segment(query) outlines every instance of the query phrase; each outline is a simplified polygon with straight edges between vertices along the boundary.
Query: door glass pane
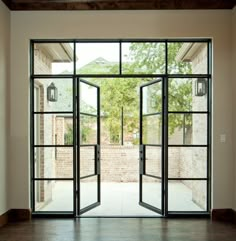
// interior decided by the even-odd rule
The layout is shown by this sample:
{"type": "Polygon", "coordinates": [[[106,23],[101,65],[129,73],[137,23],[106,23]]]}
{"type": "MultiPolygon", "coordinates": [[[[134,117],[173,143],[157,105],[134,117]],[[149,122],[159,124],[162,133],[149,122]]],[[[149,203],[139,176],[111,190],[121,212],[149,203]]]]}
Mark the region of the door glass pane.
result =
{"type": "Polygon", "coordinates": [[[161,171],[162,166],[161,162],[162,156],[162,151],[161,147],[149,146],[145,146],[145,158],[146,156],[145,161],[145,174],[147,174],[156,176],[161,177],[162,169],[161,171]]]}
{"type": "Polygon", "coordinates": [[[97,117],[84,115],[81,114],[80,117],[80,144],[97,144],[97,117]]]}
{"type": "Polygon", "coordinates": [[[98,189],[97,175],[92,177],[81,179],[80,182],[80,209],[82,209],[97,202],[98,200],[98,196],[97,198],[98,192],[97,193],[98,189]]]}
{"type": "Polygon", "coordinates": [[[73,148],[69,147],[37,147],[39,148],[34,148],[35,152],[34,151],[35,159],[35,177],[38,178],[73,178],[73,148]]]}
{"type": "Polygon", "coordinates": [[[142,111],[144,115],[153,113],[162,112],[162,82],[157,82],[159,83],[152,84],[148,86],[143,87],[142,90],[143,91],[142,94],[143,94],[142,103],[143,110],[142,111]]]}
{"type": "Polygon", "coordinates": [[[37,135],[37,138],[35,138],[35,145],[73,145],[73,119],[72,115],[66,114],[68,115],[54,114],[35,114],[34,117],[36,126],[34,126],[34,132],[36,137],[37,135]]]}
{"type": "Polygon", "coordinates": [[[169,181],[168,184],[168,203],[169,211],[206,211],[206,195],[207,191],[206,190],[207,188],[206,181],[186,180],[178,181],[169,181]]]}
{"type": "Polygon", "coordinates": [[[66,43],[60,42],[62,43],[40,43],[34,44],[34,74],[62,74],[64,75],[73,73],[73,58],[74,60],[73,54],[74,52],[73,43],[66,43]]]}
{"type": "Polygon", "coordinates": [[[172,43],[168,43],[168,73],[171,74],[207,74],[207,61],[208,63],[207,54],[207,43],[187,42],[170,42],[172,43]]]}
{"type": "Polygon", "coordinates": [[[161,180],[143,175],[142,178],[142,190],[143,194],[142,197],[142,201],[150,205],[159,209],[161,209],[162,191],[162,189],[161,180]]]}
{"type": "Polygon", "coordinates": [[[47,211],[73,211],[73,182],[71,181],[57,181],[51,180],[49,181],[35,181],[35,210],[44,212],[47,211]]]}
{"type": "Polygon", "coordinates": [[[168,173],[170,178],[206,178],[207,176],[207,148],[205,147],[169,147],[168,150],[168,173]]]}
{"type": "Polygon", "coordinates": [[[119,72],[119,43],[77,43],[76,46],[76,73],[79,74],[118,74],[119,72]]]}
{"type": "Polygon", "coordinates": [[[55,112],[68,111],[73,111],[73,91],[72,80],[70,79],[38,79],[34,81],[35,85],[37,86],[38,94],[34,96],[34,102],[39,104],[35,105],[34,111],[37,112],[47,112],[51,111],[55,112]],[[51,99],[50,97],[53,97],[53,94],[55,98],[51,99]],[[56,90],[54,89],[52,88],[56,88],[56,90]]]}
{"type": "Polygon", "coordinates": [[[208,84],[207,79],[200,79],[201,84],[198,84],[199,80],[199,79],[194,78],[192,79],[169,79],[168,84],[168,89],[169,93],[168,98],[168,110],[171,111],[207,111],[207,86],[208,84]],[[197,89],[199,89],[200,93],[204,93],[206,94],[200,95],[197,93],[197,89]]]}
{"type": "Polygon", "coordinates": [[[178,145],[206,145],[207,143],[207,114],[169,114],[168,117],[169,133],[168,138],[169,144],[178,145]]]}
{"type": "Polygon", "coordinates": [[[80,82],[80,112],[91,114],[97,114],[97,104],[98,106],[97,93],[98,91],[96,87],[90,85],[82,82],[80,82]]]}
{"type": "Polygon", "coordinates": [[[130,42],[126,43],[122,43],[122,73],[125,74],[164,74],[165,72],[165,43],[161,42],[130,42]]]}
{"type": "Polygon", "coordinates": [[[84,147],[80,147],[80,177],[82,177],[90,175],[95,174],[95,147],[93,146],[87,146],[89,147],[82,146],[84,147]]]}
{"type": "Polygon", "coordinates": [[[160,115],[153,115],[151,116],[144,116],[142,125],[143,124],[142,128],[143,132],[143,144],[161,144],[162,136],[162,116],[160,115]]]}

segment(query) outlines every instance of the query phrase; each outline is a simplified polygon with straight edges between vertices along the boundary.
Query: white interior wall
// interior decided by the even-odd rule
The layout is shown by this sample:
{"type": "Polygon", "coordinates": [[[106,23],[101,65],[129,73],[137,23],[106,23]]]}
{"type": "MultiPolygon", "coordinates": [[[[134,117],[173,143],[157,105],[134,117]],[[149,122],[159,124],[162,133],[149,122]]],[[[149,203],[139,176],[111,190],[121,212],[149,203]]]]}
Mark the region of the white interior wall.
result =
{"type": "MultiPolygon", "coordinates": [[[[233,47],[232,66],[232,76],[234,85],[233,92],[233,96],[235,96],[236,92],[236,55],[236,7],[235,7],[232,12],[232,38],[233,47]]],[[[235,146],[236,142],[236,127],[235,125],[236,121],[236,117],[235,100],[234,103],[234,110],[233,108],[234,116],[233,120],[234,130],[234,158],[235,164],[234,179],[235,177],[234,185],[235,183],[234,190],[235,197],[234,202],[234,210],[236,210],[236,150],[235,146]]]]}
{"type": "Polygon", "coordinates": [[[9,50],[10,44],[10,12],[1,0],[0,2],[0,215],[4,213],[8,210],[7,201],[7,131],[8,127],[7,122],[7,101],[8,95],[7,95],[9,79],[9,62],[10,48],[9,50]]]}
{"type": "Polygon", "coordinates": [[[29,163],[29,122],[30,118],[29,105],[29,40],[38,38],[43,39],[50,38],[55,39],[59,38],[66,39],[74,38],[83,39],[93,39],[106,38],[110,39],[119,38],[194,38],[203,37],[212,38],[214,50],[213,57],[213,138],[213,208],[228,208],[233,207],[234,193],[234,161],[233,156],[232,99],[231,58],[231,20],[232,10],[192,11],[181,11],[176,11],[52,11],[12,12],[11,25],[11,60],[10,113],[11,117],[10,122],[10,132],[9,169],[11,176],[9,198],[11,208],[28,208],[30,205],[29,188],[30,184],[29,179],[29,172],[30,168],[29,163]],[[221,144],[220,140],[220,134],[226,134],[226,142],[221,144]]]}

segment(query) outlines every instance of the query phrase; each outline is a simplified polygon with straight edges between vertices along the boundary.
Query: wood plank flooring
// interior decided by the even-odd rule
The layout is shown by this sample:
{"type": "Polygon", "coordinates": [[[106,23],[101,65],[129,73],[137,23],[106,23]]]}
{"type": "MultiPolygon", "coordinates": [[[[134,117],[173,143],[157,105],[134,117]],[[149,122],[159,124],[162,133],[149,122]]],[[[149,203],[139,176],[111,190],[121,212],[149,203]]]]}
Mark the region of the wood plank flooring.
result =
{"type": "Polygon", "coordinates": [[[30,221],[18,223],[11,223],[0,229],[0,241],[82,241],[236,241],[236,226],[227,223],[213,222],[208,219],[174,219],[152,218],[82,218],[80,219],[34,219],[30,221]]]}

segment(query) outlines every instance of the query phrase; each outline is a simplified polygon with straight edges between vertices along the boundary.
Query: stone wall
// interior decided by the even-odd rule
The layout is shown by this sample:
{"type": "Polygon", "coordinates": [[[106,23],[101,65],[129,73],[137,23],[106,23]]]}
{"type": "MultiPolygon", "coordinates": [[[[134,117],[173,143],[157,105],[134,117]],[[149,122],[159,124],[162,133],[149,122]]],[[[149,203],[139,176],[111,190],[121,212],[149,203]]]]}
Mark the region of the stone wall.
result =
{"type": "MultiPolygon", "coordinates": [[[[180,156],[181,156],[180,163],[180,177],[199,178],[206,178],[207,152],[207,148],[198,148],[194,147],[192,148],[182,148],[180,156]]],[[[194,114],[192,120],[192,144],[198,144],[207,145],[207,115],[203,114],[194,114]]],[[[206,181],[183,181],[184,184],[189,187],[192,191],[192,200],[205,210],[206,208],[206,181]]],[[[192,58],[192,74],[207,74],[207,45],[203,44],[197,50],[192,58]]],[[[207,111],[207,95],[201,96],[195,96],[195,85],[196,79],[194,79],[192,83],[192,107],[193,111],[207,111]]]]}

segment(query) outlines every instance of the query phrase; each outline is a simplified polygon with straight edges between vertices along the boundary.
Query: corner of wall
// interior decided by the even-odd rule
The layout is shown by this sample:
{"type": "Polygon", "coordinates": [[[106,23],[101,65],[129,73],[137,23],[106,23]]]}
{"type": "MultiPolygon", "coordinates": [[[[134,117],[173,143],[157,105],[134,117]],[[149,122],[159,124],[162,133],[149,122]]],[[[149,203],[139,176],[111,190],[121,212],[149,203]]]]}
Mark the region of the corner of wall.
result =
{"type": "Polygon", "coordinates": [[[8,105],[9,95],[10,65],[10,11],[1,0],[0,3],[0,50],[1,48],[0,57],[0,80],[1,78],[0,87],[0,130],[1,134],[0,139],[0,215],[7,212],[9,207],[8,206],[8,173],[8,132],[7,134],[8,129],[9,115],[8,117],[9,110],[8,105]]]}
{"type": "MultiPolygon", "coordinates": [[[[236,62],[236,6],[235,6],[232,11],[232,74],[233,88],[233,96],[235,96],[236,90],[236,71],[234,67],[236,62]]],[[[236,212],[236,152],[235,150],[234,152],[234,207],[233,207],[236,212]]],[[[234,124],[234,151],[235,149],[236,143],[236,127],[234,124]]],[[[236,123],[236,110],[234,110],[233,117],[234,115],[233,123],[236,123]]]]}

